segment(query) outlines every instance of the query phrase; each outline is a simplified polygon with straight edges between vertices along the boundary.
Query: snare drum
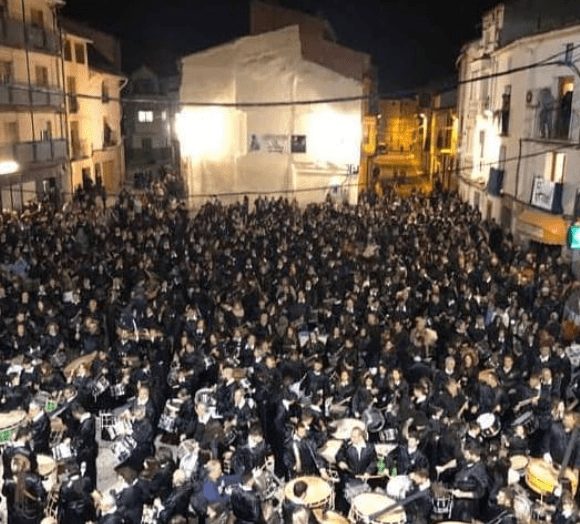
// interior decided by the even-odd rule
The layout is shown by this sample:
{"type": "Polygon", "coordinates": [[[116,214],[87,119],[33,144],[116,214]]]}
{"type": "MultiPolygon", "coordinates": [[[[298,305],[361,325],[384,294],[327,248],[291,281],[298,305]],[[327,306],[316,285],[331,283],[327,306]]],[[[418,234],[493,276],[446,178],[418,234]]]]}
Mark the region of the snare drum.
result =
{"type": "Polygon", "coordinates": [[[371,489],[367,482],[363,482],[360,480],[353,480],[346,483],[344,490],[344,496],[348,503],[352,503],[356,497],[360,495],[366,493],[370,493],[371,489]]]}
{"type": "Polygon", "coordinates": [[[379,432],[379,435],[381,442],[392,443],[398,442],[397,441],[398,436],[398,432],[397,428],[386,428],[379,432]]]}
{"type": "Polygon", "coordinates": [[[132,432],[132,425],[127,419],[123,419],[115,418],[113,425],[108,427],[107,430],[111,439],[114,440],[117,438],[125,435],[132,432]]]}
{"type": "Polygon", "coordinates": [[[391,478],[388,482],[386,492],[388,496],[396,500],[402,500],[406,498],[407,494],[412,488],[412,482],[409,476],[405,475],[399,475],[391,478]]]}
{"type": "Polygon", "coordinates": [[[111,385],[110,387],[111,391],[111,395],[115,398],[120,398],[124,396],[125,396],[126,388],[124,383],[117,383],[119,384],[111,385]]]}
{"type": "Polygon", "coordinates": [[[495,414],[491,413],[484,413],[477,418],[477,422],[481,429],[482,435],[486,438],[491,438],[496,436],[499,432],[501,428],[499,419],[495,414]]]}
{"type": "Polygon", "coordinates": [[[361,524],[365,523],[378,524],[384,523],[393,524],[405,524],[407,520],[405,510],[400,506],[396,506],[390,511],[372,519],[370,517],[396,503],[393,499],[383,495],[374,493],[366,493],[357,496],[352,503],[349,518],[350,521],[356,524],[361,524]]]}
{"type": "Polygon", "coordinates": [[[92,390],[92,394],[94,398],[98,397],[102,394],[110,387],[110,383],[106,377],[102,376],[94,383],[92,390]]]}
{"type": "Polygon", "coordinates": [[[351,434],[353,429],[358,428],[364,431],[365,429],[365,425],[363,421],[358,419],[350,418],[345,418],[334,421],[330,423],[331,428],[335,428],[333,436],[334,439],[346,440],[351,438],[351,434]]]}
{"type": "Polygon", "coordinates": [[[441,484],[434,484],[432,487],[432,510],[433,514],[438,516],[445,515],[449,518],[451,514],[453,507],[453,498],[451,492],[441,484]]]}
{"type": "Polygon", "coordinates": [[[538,429],[539,425],[538,420],[536,416],[532,410],[531,410],[524,413],[519,416],[513,421],[511,425],[512,427],[523,426],[528,434],[534,433],[538,429]]]}
{"type": "Polygon", "coordinates": [[[181,408],[181,402],[175,399],[169,399],[166,403],[163,414],[161,416],[158,425],[159,428],[169,433],[173,433],[176,428],[178,415],[181,408]]]}
{"type": "Polygon", "coordinates": [[[66,460],[72,457],[72,451],[69,442],[64,442],[52,448],[52,453],[54,458],[57,462],[61,462],[66,460]]]}
{"type": "Polygon", "coordinates": [[[118,462],[118,463],[122,463],[126,461],[131,455],[133,451],[137,446],[136,442],[131,436],[127,435],[114,443],[112,447],[112,451],[118,462]]]}
{"type": "Polygon", "coordinates": [[[297,504],[306,506],[307,508],[316,509],[320,508],[325,509],[329,509],[333,504],[334,491],[332,485],[325,481],[319,477],[306,476],[297,478],[288,483],[284,489],[284,495],[286,499],[297,504]],[[307,490],[303,499],[297,499],[294,495],[294,484],[299,481],[304,481],[307,485],[307,490]]]}

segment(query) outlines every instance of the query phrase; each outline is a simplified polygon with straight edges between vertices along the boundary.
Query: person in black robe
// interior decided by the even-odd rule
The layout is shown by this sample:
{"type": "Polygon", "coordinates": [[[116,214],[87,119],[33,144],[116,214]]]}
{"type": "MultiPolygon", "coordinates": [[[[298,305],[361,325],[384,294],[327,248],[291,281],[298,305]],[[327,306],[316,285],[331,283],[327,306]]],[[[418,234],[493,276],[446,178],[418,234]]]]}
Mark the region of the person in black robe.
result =
{"type": "Polygon", "coordinates": [[[242,478],[242,482],[233,488],[231,493],[230,500],[233,513],[235,517],[235,524],[265,524],[266,522],[262,510],[261,502],[252,473],[246,473],[242,478]]]}
{"type": "Polygon", "coordinates": [[[30,471],[30,461],[25,457],[17,454],[12,460],[11,470],[13,471],[13,476],[5,481],[2,491],[7,500],[8,518],[8,524],[39,524],[44,516],[44,512],[47,494],[42,482],[41,477],[30,471]]]}
{"type": "Polygon", "coordinates": [[[59,515],[59,522],[63,524],[80,524],[78,523],[94,520],[95,514],[94,504],[91,495],[94,488],[92,479],[81,475],[80,469],[75,463],[69,467],[69,478],[61,485],[59,497],[60,512],[59,515]]]}

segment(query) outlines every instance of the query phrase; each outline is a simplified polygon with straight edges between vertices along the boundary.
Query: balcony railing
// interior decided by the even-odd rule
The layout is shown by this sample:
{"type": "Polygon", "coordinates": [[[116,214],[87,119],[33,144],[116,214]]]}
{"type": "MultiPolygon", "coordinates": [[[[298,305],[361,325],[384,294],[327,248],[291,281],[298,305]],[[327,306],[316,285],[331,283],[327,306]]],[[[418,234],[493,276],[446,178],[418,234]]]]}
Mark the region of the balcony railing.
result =
{"type": "Polygon", "coordinates": [[[532,132],[533,138],[557,140],[578,142],[580,138],[580,116],[577,111],[562,111],[558,108],[536,108],[532,132]]]}
{"type": "Polygon", "coordinates": [[[8,84],[0,84],[0,105],[30,107],[31,103],[33,107],[50,107],[56,110],[62,110],[64,102],[64,93],[57,87],[47,87],[23,84],[10,83],[8,84]]]}
{"type": "Polygon", "coordinates": [[[90,157],[89,150],[89,144],[87,140],[83,139],[80,139],[71,141],[71,155],[73,160],[84,158],[90,157]]]}
{"type": "Polygon", "coordinates": [[[12,144],[0,144],[0,158],[12,160],[16,161],[19,165],[23,166],[34,163],[38,163],[65,159],[67,155],[66,139],[54,139],[50,140],[33,142],[19,142],[12,144]]]}
{"type": "Polygon", "coordinates": [[[0,45],[22,48],[27,44],[30,48],[48,52],[52,54],[60,54],[60,44],[57,34],[46,28],[39,27],[28,24],[24,25],[22,21],[10,18],[0,18],[0,45]]]}

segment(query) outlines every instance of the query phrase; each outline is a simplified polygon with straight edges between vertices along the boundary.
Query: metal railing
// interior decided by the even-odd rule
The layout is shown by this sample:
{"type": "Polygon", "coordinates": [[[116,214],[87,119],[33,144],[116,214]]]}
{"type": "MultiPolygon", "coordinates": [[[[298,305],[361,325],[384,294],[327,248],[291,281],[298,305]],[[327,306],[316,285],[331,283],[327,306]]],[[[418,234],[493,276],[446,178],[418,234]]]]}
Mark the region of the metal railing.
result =
{"type": "Polygon", "coordinates": [[[18,142],[11,144],[0,144],[0,157],[3,158],[13,160],[22,166],[34,163],[65,159],[67,155],[66,139],[53,139],[49,140],[30,142],[18,142]]]}
{"type": "Polygon", "coordinates": [[[56,33],[46,28],[34,26],[30,24],[25,24],[21,21],[16,19],[3,17],[5,18],[0,18],[0,44],[5,46],[23,48],[27,45],[31,48],[47,52],[51,54],[60,54],[60,42],[56,33]]]}
{"type": "Polygon", "coordinates": [[[540,108],[535,108],[535,114],[533,122],[532,136],[533,138],[569,141],[577,142],[580,138],[579,134],[580,130],[580,116],[577,111],[563,111],[558,108],[540,108]]]}
{"type": "Polygon", "coordinates": [[[49,87],[34,85],[11,83],[0,84],[0,105],[9,106],[42,107],[50,107],[56,110],[64,110],[64,93],[59,87],[49,87]]]}

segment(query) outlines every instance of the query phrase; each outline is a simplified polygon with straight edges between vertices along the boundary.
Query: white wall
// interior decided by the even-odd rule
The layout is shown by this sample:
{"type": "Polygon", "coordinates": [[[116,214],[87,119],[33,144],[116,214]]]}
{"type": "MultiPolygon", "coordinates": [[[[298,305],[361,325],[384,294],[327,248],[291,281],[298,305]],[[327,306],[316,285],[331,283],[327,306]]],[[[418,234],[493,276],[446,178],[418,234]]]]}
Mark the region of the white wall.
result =
{"type": "MultiPolygon", "coordinates": [[[[296,189],[328,187],[338,174],[345,173],[347,164],[358,165],[360,157],[361,123],[361,101],[328,104],[225,108],[211,107],[184,107],[178,125],[182,154],[188,157],[190,167],[187,179],[190,194],[208,193],[217,194],[236,192],[274,192],[296,189]],[[248,141],[249,134],[282,136],[287,138],[285,152],[250,151],[248,141]],[[306,153],[290,153],[290,135],[306,135],[306,153]]],[[[244,38],[232,43],[187,57],[183,61],[183,71],[180,95],[181,102],[199,101],[218,102],[251,102],[305,100],[362,95],[362,83],[342,76],[321,66],[302,60],[298,30],[296,26],[263,35],[244,38]]],[[[327,189],[316,191],[300,192],[295,195],[302,202],[323,199],[327,189]]]]}

